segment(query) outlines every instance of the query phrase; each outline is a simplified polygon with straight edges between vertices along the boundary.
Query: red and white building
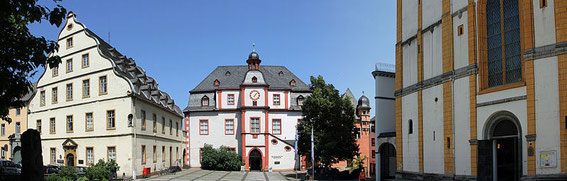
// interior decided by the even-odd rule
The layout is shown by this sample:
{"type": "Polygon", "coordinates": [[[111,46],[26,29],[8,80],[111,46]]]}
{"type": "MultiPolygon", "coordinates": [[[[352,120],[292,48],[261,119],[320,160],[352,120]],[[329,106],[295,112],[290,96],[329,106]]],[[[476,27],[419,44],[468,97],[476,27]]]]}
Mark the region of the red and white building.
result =
{"type": "Polygon", "coordinates": [[[191,91],[188,106],[184,110],[187,135],[187,146],[189,151],[185,162],[192,167],[200,167],[201,150],[207,143],[215,148],[222,146],[227,146],[241,155],[246,170],[293,170],[296,163],[294,145],[297,123],[302,119],[301,106],[305,98],[311,94],[308,86],[284,66],[260,66],[261,60],[256,52],[252,52],[246,61],[248,65],[228,66],[219,66],[198,85],[191,91]]]}

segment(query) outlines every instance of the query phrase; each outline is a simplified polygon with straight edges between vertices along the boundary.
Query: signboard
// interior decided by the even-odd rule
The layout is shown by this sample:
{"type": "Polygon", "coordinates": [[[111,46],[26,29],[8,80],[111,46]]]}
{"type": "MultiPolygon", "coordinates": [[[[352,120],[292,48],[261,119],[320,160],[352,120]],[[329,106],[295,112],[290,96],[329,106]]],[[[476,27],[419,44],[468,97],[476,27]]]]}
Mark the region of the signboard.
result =
{"type": "Polygon", "coordinates": [[[57,163],[62,164],[64,163],[64,160],[60,159],[59,160],[58,158],[57,163]]]}
{"type": "Polygon", "coordinates": [[[541,151],[540,154],[540,167],[545,168],[549,168],[556,167],[556,151],[541,151]]]}

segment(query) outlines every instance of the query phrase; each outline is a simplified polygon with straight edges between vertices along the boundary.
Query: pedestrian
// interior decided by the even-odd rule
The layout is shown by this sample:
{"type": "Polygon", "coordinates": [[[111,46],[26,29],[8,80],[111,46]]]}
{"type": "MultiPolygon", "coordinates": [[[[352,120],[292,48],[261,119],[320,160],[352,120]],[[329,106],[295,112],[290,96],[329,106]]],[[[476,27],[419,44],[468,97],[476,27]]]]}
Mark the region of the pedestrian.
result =
{"type": "Polygon", "coordinates": [[[360,172],[359,179],[361,181],[366,181],[365,172],[363,167],[360,172]]]}

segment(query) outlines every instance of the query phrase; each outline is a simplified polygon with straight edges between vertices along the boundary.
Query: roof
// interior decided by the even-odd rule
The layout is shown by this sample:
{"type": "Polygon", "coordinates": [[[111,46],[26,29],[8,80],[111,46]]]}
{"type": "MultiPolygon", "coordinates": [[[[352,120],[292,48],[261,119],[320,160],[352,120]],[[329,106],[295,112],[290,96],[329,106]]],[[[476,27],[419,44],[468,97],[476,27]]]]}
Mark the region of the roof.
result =
{"type": "Polygon", "coordinates": [[[35,93],[35,91],[37,87],[37,82],[33,82],[31,86],[27,93],[21,98],[19,99],[22,101],[27,102],[32,98],[35,93]]]}
{"type": "MultiPolygon", "coordinates": [[[[240,86],[243,82],[245,76],[248,71],[248,66],[244,65],[237,65],[233,66],[219,66],[212,72],[190,92],[204,92],[213,91],[217,89],[240,89],[240,86]],[[214,81],[217,80],[220,82],[219,86],[214,86],[214,81]]],[[[310,91],[309,87],[295,75],[284,66],[275,66],[265,65],[260,67],[260,71],[263,75],[265,81],[269,86],[269,88],[276,89],[290,89],[293,91],[310,91]],[[291,86],[290,83],[291,80],[295,80],[297,86],[291,86]]]]}
{"type": "Polygon", "coordinates": [[[115,73],[119,76],[126,79],[130,83],[133,90],[133,95],[137,98],[158,106],[182,117],[181,109],[174,103],[174,101],[166,92],[159,90],[157,81],[151,77],[146,75],[145,71],[141,67],[137,66],[134,60],[123,55],[93,32],[85,27],[84,29],[87,35],[93,38],[95,38],[98,43],[98,48],[102,56],[112,61],[115,73]]]}

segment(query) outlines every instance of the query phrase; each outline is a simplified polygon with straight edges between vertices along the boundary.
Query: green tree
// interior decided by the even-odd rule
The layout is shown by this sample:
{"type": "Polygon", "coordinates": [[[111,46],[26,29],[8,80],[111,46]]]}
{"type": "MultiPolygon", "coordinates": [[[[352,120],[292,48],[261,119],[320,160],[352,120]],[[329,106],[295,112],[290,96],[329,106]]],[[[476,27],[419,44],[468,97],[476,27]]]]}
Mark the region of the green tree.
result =
{"type": "Polygon", "coordinates": [[[114,160],[110,160],[109,162],[105,162],[103,159],[99,159],[97,163],[88,167],[85,172],[85,176],[90,180],[100,180],[111,179],[112,176],[119,170],[119,166],[117,164],[114,160]]]}
{"type": "Polygon", "coordinates": [[[56,67],[61,61],[60,56],[52,56],[48,57],[49,54],[58,50],[58,44],[54,41],[43,38],[34,36],[29,32],[28,25],[35,22],[41,23],[42,20],[46,20],[52,25],[60,26],[64,19],[66,14],[66,9],[59,5],[53,9],[43,6],[37,5],[37,0],[2,0],[0,3],[0,101],[0,118],[1,118],[11,123],[11,119],[7,116],[9,107],[22,107],[25,103],[20,100],[29,90],[33,90],[32,84],[28,79],[37,73],[37,67],[44,66],[56,67]]]}
{"type": "Polygon", "coordinates": [[[201,168],[211,170],[235,171],[239,171],[242,164],[240,156],[234,151],[230,151],[227,147],[223,146],[217,149],[214,148],[210,145],[206,144],[201,151],[201,168]]]}
{"type": "Polygon", "coordinates": [[[302,107],[302,111],[304,118],[297,126],[299,137],[298,148],[301,155],[307,156],[307,160],[311,162],[311,128],[313,127],[315,150],[315,160],[328,166],[333,163],[337,163],[344,160],[351,159],[358,154],[359,148],[355,141],[355,128],[354,124],[355,120],[354,113],[354,109],[348,98],[340,96],[339,91],[335,89],[332,84],[326,84],[322,76],[315,77],[311,76],[311,82],[310,87],[312,94],[306,98],[302,107]]]}
{"type": "Polygon", "coordinates": [[[74,181],[78,179],[78,176],[73,167],[64,167],[57,173],[61,180],[64,181],[74,181]]]}

